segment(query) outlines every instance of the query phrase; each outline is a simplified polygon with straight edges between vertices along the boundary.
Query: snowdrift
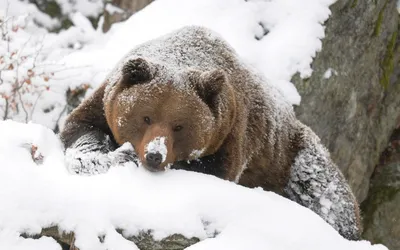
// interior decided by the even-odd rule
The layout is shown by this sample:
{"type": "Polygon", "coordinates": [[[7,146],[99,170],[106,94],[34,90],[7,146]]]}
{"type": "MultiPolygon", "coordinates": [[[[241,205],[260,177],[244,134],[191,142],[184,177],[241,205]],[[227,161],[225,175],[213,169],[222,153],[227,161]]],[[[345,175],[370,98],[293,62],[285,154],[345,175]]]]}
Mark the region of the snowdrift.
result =
{"type": "Polygon", "coordinates": [[[57,137],[51,130],[36,124],[24,124],[8,120],[0,122],[0,249],[33,249],[50,250],[61,249],[54,239],[47,237],[36,239],[27,239],[20,237],[21,232],[30,235],[39,234],[42,228],[56,226],[63,231],[75,233],[75,245],[81,250],[117,249],[118,250],[139,249],[135,244],[125,238],[150,229],[155,240],[160,240],[172,234],[180,234],[188,238],[196,237],[201,241],[187,248],[191,250],[234,249],[295,249],[388,250],[383,245],[372,245],[366,241],[352,242],[345,239],[313,212],[271,192],[266,192],[260,189],[250,189],[211,176],[180,170],[172,170],[162,173],[150,173],[140,166],[129,163],[111,168],[107,173],[91,176],[81,176],[71,175],[65,170],[63,150],[57,137]],[[123,234],[118,233],[116,229],[123,229],[123,234]]]}

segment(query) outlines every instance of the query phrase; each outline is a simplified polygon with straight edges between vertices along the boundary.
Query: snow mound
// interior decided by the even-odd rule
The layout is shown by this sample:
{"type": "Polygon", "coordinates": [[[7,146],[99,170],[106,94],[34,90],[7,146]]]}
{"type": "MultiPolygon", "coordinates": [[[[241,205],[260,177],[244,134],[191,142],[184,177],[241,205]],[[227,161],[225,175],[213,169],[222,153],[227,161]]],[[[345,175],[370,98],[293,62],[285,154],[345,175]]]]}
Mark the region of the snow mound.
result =
{"type": "Polygon", "coordinates": [[[57,137],[51,130],[36,124],[23,124],[8,120],[0,122],[0,249],[24,249],[59,250],[60,248],[53,239],[45,237],[36,240],[19,238],[20,232],[39,233],[42,227],[57,225],[62,229],[76,232],[76,246],[83,250],[119,249],[139,249],[116,232],[115,228],[124,228],[126,234],[136,234],[142,230],[152,229],[155,239],[161,239],[174,233],[179,233],[187,237],[199,237],[202,241],[188,248],[192,250],[235,249],[297,249],[388,250],[383,245],[372,245],[367,241],[352,242],[343,238],[318,216],[309,210],[276,194],[258,189],[250,189],[207,175],[179,170],[171,170],[161,173],[151,173],[131,163],[110,169],[107,173],[91,176],[70,175],[65,168],[62,147],[57,137]],[[43,161],[39,163],[31,159],[39,155],[43,156],[43,161]],[[30,144],[38,147],[34,155],[30,150],[30,144]],[[98,235],[105,235],[105,240],[100,243],[98,235]],[[214,232],[219,232],[213,239],[214,232]]]}

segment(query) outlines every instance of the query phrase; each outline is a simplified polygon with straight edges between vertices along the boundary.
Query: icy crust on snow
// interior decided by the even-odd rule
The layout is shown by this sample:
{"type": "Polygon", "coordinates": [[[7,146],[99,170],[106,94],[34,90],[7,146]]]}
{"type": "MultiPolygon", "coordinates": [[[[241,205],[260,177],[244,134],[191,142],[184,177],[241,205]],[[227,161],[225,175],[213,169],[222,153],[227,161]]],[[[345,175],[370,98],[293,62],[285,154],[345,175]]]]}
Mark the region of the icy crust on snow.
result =
{"type": "Polygon", "coordinates": [[[356,217],[354,213],[354,203],[355,199],[348,185],[344,185],[345,178],[332,161],[327,150],[321,143],[319,138],[309,128],[304,126],[303,130],[305,141],[304,149],[299,152],[292,166],[289,182],[285,190],[291,200],[293,200],[309,208],[318,214],[326,221],[343,234],[351,237],[358,231],[356,217]]]}
{"type": "Polygon", "coordinates": [[[240,250],[272,248],[271,249],[378,250],[388,250],[383,245],[371,245],[368,241],[352,242],[343,238],[317,215],[311,211],[271,192],[265,192],[260,189],[250,189],[207,175],[181,170],[172,170],[155,174],[131,163],[112,168],[107,173],[91,176],[70,175],[65,168],[62,147],[58,139],[51,130],[35,124],[24,124],[11,121],[1,121],[0,126],[0,198],[0,249],[17,250],[35,249],[50,250],[60,249],[54,240],[46,237],[35,240],[18,237],[21,232],[36,234],[40,232],[41,228],[57,225],[63,230],[76,232],[76,246],[82,250],[104,250],[108,249],[129,250],[139,249],[116,232],[116,228],[123,228],[125,236],[135,234],[142,230],[152,229],[155,238],[160,239],[174,233],[180,233],[187,237],[199,237],[203,241],[186,249],[205,250],[235,249],[240,250]],[[28,143],[34,144],[40,149],[44,159],[43,164],[38,165],[33,162],[29,151],[20,145],[28,143]],[[209,238],[215,231],[219,234],[214,238],[209,238]],[[99,241],[99,236],[105,236],[103,241],[99,241]]]}
{"type": "Polygon", "coordinates": [[[81,53],[76,53],[65,59],[67,63],[78,63],[92,66],[90,71],[82,72],[83,77],[88,77],[96,71],[96,84],[101,84],[101,76],[105,77],[105,72],[113,68],[118,61],[135,46],[142,43],[188,25],[199,25],[212,29],[218,33],[231,44],[241,57],[255,67],[284,92],[286,98],[293,104],[300,104],[300,97],[295,87],[290,81],[293,74],[300,72],[302,76],[309,76],[312,72],[310,65],[313,57],[321,48],[321,43],[320,39],[324,37],[324,29],[323,24],[330,14],[329,6],[335,0],[306,0],[302,1],[294,0],[245,1],[241,0],[199,0],[195,1],[177,0],[165,0],[163,1],[155,1],[123,23],[113,24],[110,31],[104,35],[97,36],[96,43],[86,47],[81,53]]]}

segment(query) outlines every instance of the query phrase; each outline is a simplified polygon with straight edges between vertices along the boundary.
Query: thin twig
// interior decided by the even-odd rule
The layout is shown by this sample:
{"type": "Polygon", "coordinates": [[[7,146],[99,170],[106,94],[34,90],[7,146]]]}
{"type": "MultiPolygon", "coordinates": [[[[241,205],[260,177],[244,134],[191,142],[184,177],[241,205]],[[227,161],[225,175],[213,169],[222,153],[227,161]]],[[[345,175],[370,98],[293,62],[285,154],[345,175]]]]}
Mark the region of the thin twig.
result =
{"type": "Polygon", "coordinates": [[[44,40],[45,36],[44,35],[40,44],[41,44],[41,45],[36,53],[35,57],[34,58],[33,65],[32,69],[36,67],[36,62],[37,58],[39,55],[39,54],[42,50],[44,46],[44,40]]]}
{"type": "Polygon", "coordinates": [[[17,94],[20,102],[20,104],[25,114],[25,123],[29,123],[28,122],[29,115],[26,109],[22,100],[22,97],[20,92],[18,90],[17,94]]]}
{"type": "Polygon", "coordinates": [[[42,90],[39,94],[33,105],[31,112],[31,118],[32,120],[33,116],[37,103],[44,91],[42,90]]]}
{"type": "Polygon", "coordinates": [[[66,111],[68,106],[68,104],[66,104],[63,109],[60,113],[56,121],[55,126],[53,130],[56,133],[60,132],[59,131],[59,121],[61,120],[62,116],[66,111]]]}

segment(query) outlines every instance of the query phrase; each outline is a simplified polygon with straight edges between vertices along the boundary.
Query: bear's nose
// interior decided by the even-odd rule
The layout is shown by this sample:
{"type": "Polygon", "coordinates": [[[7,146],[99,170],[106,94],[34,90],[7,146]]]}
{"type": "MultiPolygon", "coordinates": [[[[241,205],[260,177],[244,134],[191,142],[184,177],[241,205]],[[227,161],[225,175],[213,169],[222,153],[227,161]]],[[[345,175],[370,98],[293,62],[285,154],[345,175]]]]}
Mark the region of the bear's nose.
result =
{"type": "Polygon", "coordinates": [[[162,160],[162,156],[161,154],[157,152],[158,153],[148,153],[146,156],[146,161],[148,166],[152,168],[156,168],[161,164],[162,160]]]}

